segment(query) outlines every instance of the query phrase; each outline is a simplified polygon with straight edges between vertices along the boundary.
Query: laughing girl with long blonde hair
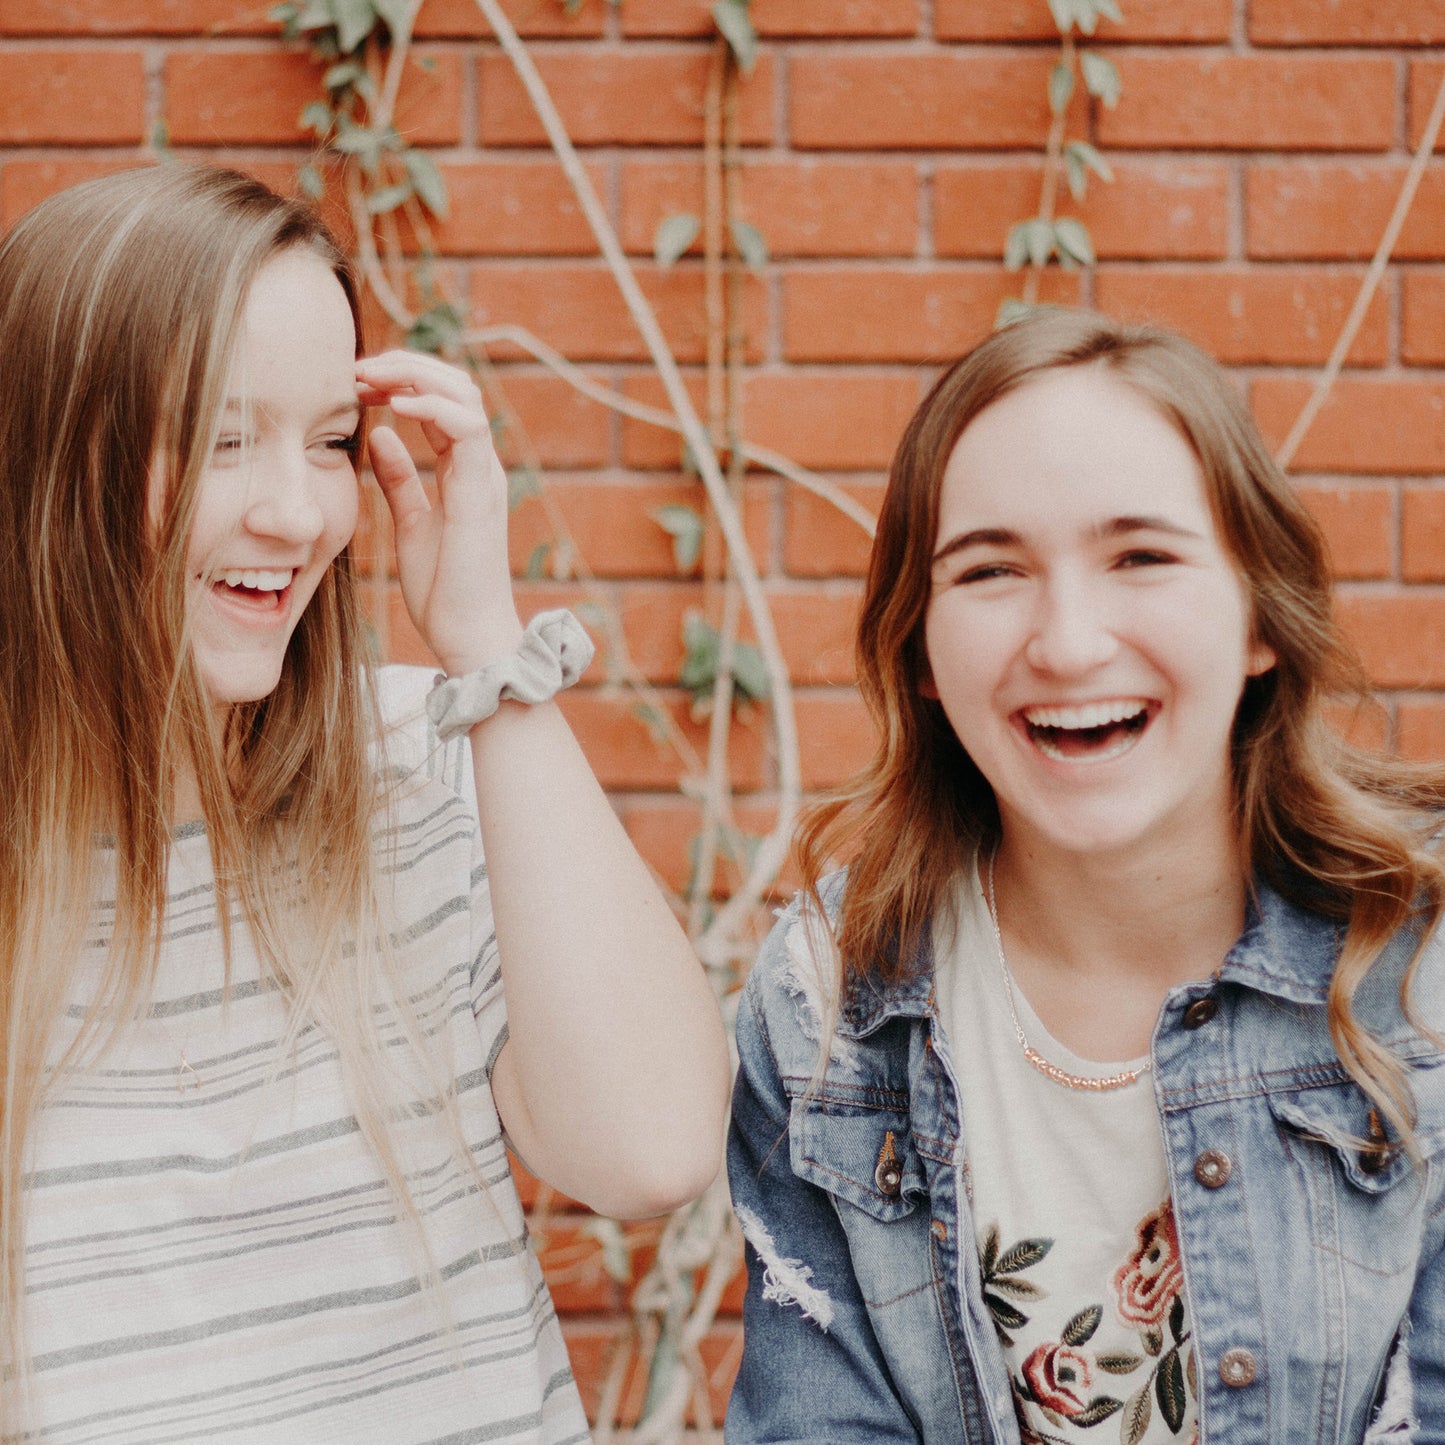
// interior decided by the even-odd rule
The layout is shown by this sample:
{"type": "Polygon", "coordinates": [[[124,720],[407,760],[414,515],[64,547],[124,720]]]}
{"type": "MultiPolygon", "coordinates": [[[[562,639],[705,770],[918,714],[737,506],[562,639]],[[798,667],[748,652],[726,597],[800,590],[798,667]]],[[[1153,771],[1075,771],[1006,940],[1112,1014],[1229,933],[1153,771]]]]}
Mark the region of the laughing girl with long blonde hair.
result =
{"type": "MultiPolygon", "coordinates": [[[[520,624],[510,591],[505,480],[471,379],[434,359],[395,351],[362,361],[356,292],[343,257],[311,212],[232,172],[172,166],[88,182],[39,205],[0,244],[0,488],[8,524],[0,555],[0,1030],[5,1060],[0,1152],[1,1434],[67,1442],[247,1439],[582,1441],[587,1429],[554,1314],[527,1237],[502,1138],[555,1187],[612,1215],[659,1213],[703,1189],[716,1169],[727,1065],[716,1007],[682,934],[614,816],[551,697],[585,666],[591,645],[566,613],[520,624]],[[438,490],[430,497],[394,429],[372,429],[369,460],[389,506],[405,603],[447,674],[407,739],[381,736],[350,554],[366,408],[383,404],[418,428],[433,456],[438,490]]],[[[401,707],[422,691],[382,674],[401,707]]]]}

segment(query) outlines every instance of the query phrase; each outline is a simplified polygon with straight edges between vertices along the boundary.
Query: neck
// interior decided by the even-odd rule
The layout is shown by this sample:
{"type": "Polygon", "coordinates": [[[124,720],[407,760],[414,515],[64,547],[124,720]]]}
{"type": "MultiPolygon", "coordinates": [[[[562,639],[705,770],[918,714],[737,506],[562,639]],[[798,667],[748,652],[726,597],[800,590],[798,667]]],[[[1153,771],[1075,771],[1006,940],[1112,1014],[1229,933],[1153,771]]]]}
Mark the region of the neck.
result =
{"type": "Polygon", "coordinates": [[[1247,875],[1233,834],[1223,829],[1212,847],[1201,849],[1197,835],[1178,845],[1124,855],[1070,852],[1005,834],[996,858],[996,882],[1003,933],[1020,951],[1073,973],[1146,979],[1168,986],[1212,973],[1242,929],[1247,895],[1247,875]]]}

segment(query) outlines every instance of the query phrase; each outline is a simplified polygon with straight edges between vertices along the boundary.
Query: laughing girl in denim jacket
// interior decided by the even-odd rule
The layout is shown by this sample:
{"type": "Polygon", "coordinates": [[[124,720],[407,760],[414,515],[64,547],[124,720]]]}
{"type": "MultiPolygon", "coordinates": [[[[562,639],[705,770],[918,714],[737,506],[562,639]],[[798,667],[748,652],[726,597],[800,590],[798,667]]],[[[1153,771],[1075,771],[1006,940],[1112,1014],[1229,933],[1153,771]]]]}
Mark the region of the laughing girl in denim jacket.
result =
{"type": "Polygon", "coordinates": [[[1298,1445],[1307,1442],[1445,1442],[1445,957],[1439,936],[1445,872],[1431,845],[1445,802],[1445,775],[1355,753],[1325,723],[1326,710],[1356,676],[1332,617],[1321,535],[1265,450],[1234,388],[1215,364],[1174,336],[1051,311],[995,334],[941,378],[906,430],[883,505],[860,626],[858,671],[882,741],[867,771],[810,817],[800,840],[806,890],[775,927],[742,998],[730,1170],[748,1246],[745,1359],[728,1418],[728,1441],[1298,1445]]]}

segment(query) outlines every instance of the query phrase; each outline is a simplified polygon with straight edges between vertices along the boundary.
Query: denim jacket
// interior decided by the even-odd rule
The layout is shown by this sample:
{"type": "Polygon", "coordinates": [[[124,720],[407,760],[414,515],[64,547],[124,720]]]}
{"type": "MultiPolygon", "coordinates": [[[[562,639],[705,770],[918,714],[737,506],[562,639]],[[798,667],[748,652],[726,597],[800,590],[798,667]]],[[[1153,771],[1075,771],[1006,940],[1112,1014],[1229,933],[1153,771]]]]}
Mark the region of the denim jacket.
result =
{"type": "MultiPolygon", "coordinates": [[[[1342,930],[1259,886],[1245,930],[1213,978],[1172,989],[1160,1010],[1150,1050],[1196,1352],[1200,1440],[1226,1445],[1443,1445],[1445,1428],[1445,1053],[1403,1018],[1398,984],[1418,940],[1407,931],[1394,939],[1355,996],[1357,1017],[1410,1068],[1421,1165],[1378,1133],[1366,1097],[1341,1066],[1328,1030],[1326,996],[1342,930]]],[[[858,982],[843,995],[823,1083],[813,1085],[820,1039],[820,985],[807,916],[795,901],[774,927],[742,995],[736,1028],[740,1060],[728,1154],[733,1199],[749,1245],[744,1358],[727,1417],[728,1442],[958,1442],[962,1445],[1019,1445],[1007,1365],[982,1295],[955,1064],[934,1007],[932,947],[925,942],[894,988],[858,982]]],[[[1431,1030],[1445,1028],[1445,948],[1436,936],[1424,948],[1411,999],[1431,1030]]],[[[835,879],[824,894],[834,906],[843,885],[835,879]]]]}

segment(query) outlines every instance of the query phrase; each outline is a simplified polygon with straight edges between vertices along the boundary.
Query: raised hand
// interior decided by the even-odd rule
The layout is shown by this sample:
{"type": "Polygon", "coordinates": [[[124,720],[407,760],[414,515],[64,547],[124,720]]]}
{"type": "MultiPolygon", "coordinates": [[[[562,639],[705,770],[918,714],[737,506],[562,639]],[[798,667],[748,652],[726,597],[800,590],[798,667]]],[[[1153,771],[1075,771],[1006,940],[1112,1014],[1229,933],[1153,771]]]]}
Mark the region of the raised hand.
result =
{"type": "Polygon", "coordinates": [[[506,474],[493,445],[480,391],[465,372],[425,354],[395,350],[356,362],[358,396],[364,405],[389,405],[397,416],[416,420],[435,455],[436,500],[429,498],[405,445],[390,426],[376,426],[369,435],[370,460],[393,520],[401,589],[412,620],[446,671],[453,675],[472,671],[514,650],[522,633],[511,591],[507,544],[508,491],[506,474]]]}

